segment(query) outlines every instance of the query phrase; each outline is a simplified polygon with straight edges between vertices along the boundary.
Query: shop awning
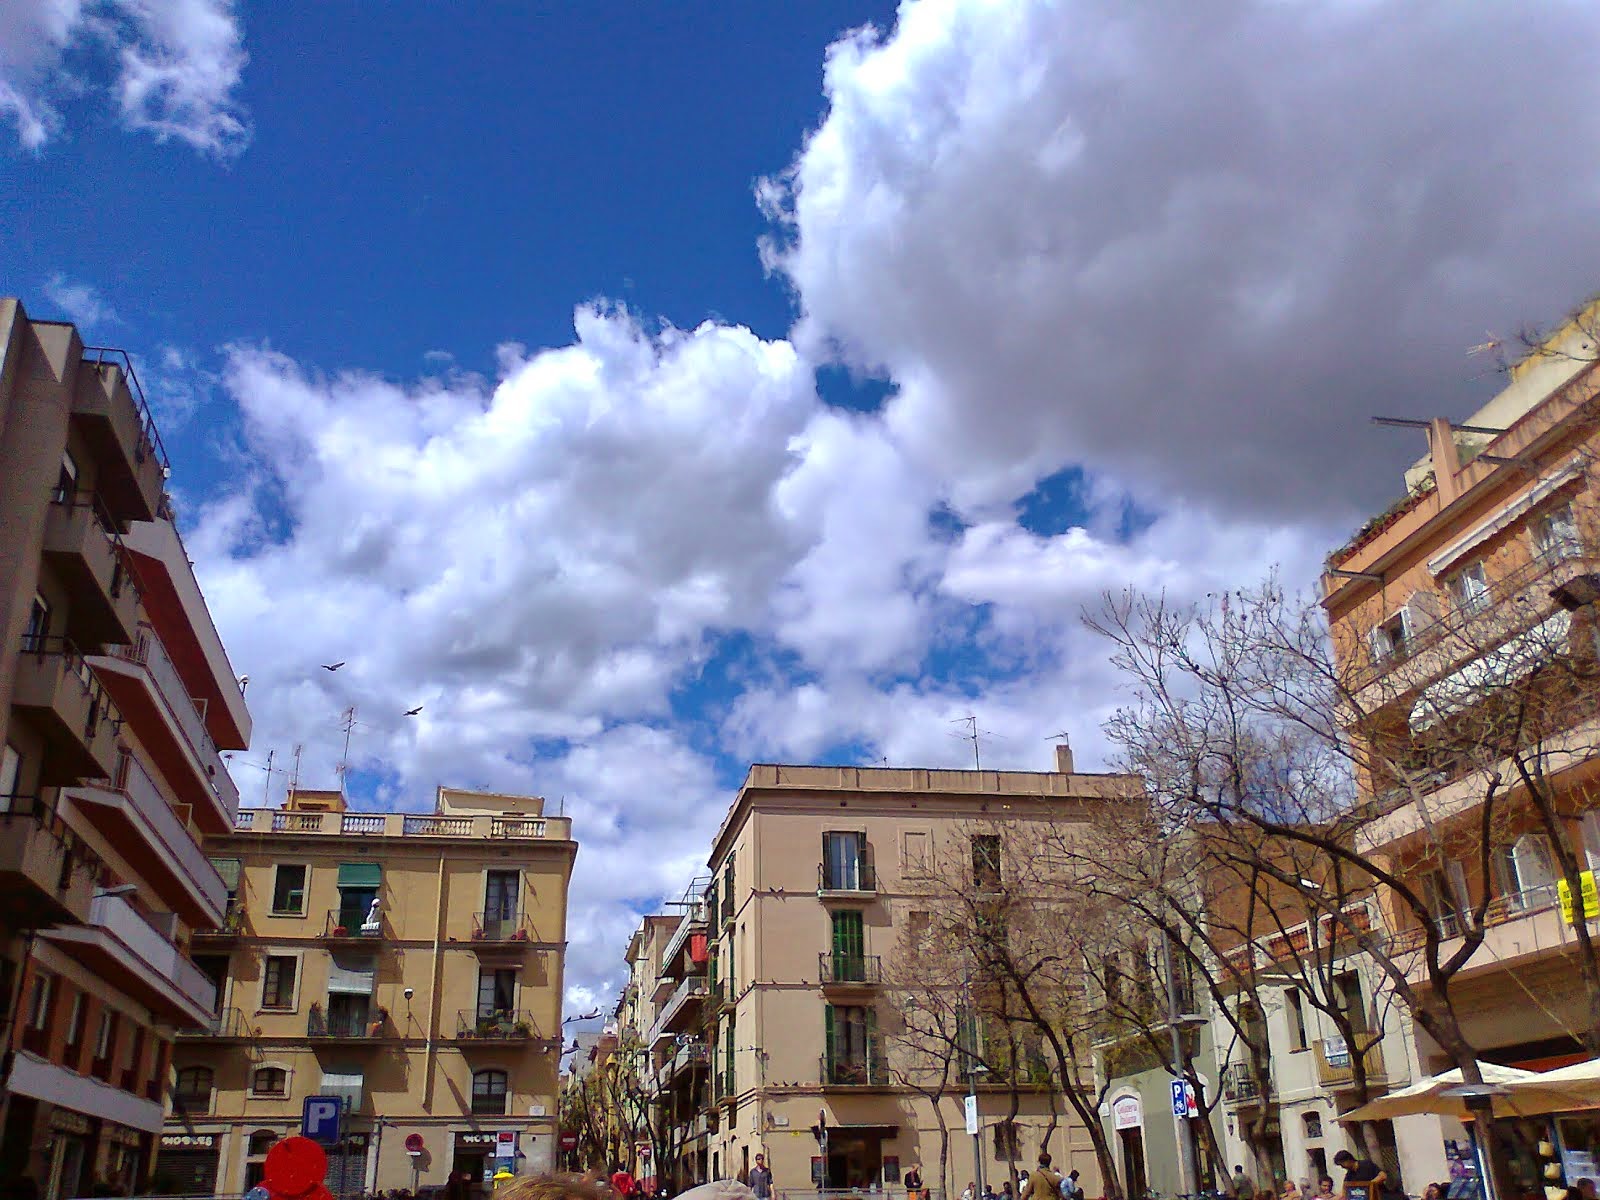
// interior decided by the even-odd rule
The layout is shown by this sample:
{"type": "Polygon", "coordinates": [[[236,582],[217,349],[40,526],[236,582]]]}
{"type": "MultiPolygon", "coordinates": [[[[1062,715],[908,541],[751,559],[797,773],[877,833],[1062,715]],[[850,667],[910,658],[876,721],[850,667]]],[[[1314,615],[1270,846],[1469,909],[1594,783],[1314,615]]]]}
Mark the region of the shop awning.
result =
{"type": "Polygon", "coordinates": [[[376,967],[376,959],[371,957],[353,957],[333,954],[329,965],[328,994],[345,994],[372,995],[374,990],[376,967]]]}
{"type": "Polygon", "coordinates": [[[367,889],[377,889],[381,887],[382,877],[382,866],[377,863],[344,863],[339,866],[337,884],[338,888],[367,889]]]}

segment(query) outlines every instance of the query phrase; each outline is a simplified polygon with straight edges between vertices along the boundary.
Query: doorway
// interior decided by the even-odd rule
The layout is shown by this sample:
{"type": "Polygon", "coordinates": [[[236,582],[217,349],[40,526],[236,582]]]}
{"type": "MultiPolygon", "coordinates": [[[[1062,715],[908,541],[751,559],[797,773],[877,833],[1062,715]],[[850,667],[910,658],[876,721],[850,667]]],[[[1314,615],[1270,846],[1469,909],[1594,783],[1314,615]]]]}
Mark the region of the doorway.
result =
{"type": "Polygon", "coordinates": [[[484,1185],[490,1178],[486,1172],[488,1149],[469,1148],[455,1150],[452,1165],[452,1178],[459,1174],[467,1181],[469,1194],[475,1195],[484,1193],[484,1185]]]}
{"type": "Polygon", "coordinates": [[[882,1162],[881,1134],[847,1133],[841,1130],[829,1130],[826,1188],[831,1189],[869,1190],[881,1186],[882,1162]]]}
{"type": "Polygon", "coordinates": [[[1148,1186],[1141,1127],[1119,1129],[1118,1135],[1121,1146],[1123,1171],[1127,1186],[1127,1196],[1136,1199],[1145,1196],[1148,1191],[1148,1186]]]}
{"type": "Polygon", "coordinates": [[[49,1185],[46,1192],[46,1200],[64,1200],[82,1195],[81,1179],[87,1149],[85,1139],[75,1135],[58,1134],[54,1142],[51,1159],[49,1185]]]}

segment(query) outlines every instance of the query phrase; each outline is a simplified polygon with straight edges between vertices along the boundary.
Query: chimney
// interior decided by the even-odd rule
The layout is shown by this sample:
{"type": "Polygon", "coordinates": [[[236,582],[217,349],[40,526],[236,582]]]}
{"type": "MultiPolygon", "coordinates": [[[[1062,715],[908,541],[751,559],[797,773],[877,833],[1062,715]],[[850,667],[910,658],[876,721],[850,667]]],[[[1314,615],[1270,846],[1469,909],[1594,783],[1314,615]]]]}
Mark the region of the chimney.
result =
{"type": "Polygon", "coordinates": [[[1073,753],[1069,743],[1064,740],[1056,745],[1055,749],[1056,757],[1056,772],[1063,775],[1072,775],[1074,771],[1073,753]]]}

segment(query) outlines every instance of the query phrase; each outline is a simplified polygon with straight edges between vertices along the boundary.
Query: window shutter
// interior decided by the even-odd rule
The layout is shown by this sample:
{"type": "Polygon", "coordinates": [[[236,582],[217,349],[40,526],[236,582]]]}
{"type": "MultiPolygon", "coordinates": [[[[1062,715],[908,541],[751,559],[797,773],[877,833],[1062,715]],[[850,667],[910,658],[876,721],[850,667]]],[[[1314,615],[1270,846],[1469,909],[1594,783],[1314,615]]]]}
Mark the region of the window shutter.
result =
{"type": "Polygon", "coordinates": [[[380,889],[382,880],[382,869],[379,863],[344,863],[339,866],[337,884],[338,888],[371,889],[380,889]]]}
{"type": "Polygon", "coordinates": [[[830,1064],[836,1061],[836,1009],[829,1003],[825,1008],[825,1053],[827,1060],[830,1064]]]}
{"type": "Polygon", "coordinates": [[[1389,658],[1387,637],[1381,625],[1372,628],[1368,634],[1369,649],[1371,661],[1375,664],[1381,664],[1389,658]]]}

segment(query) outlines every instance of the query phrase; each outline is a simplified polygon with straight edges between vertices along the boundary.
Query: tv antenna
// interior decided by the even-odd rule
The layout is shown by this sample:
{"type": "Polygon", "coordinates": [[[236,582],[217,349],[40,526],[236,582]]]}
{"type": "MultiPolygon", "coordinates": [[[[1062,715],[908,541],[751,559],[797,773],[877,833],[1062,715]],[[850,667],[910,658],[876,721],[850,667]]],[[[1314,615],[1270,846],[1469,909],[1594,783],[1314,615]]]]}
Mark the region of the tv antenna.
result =
{"type": "Polygon", "coordinates": [[[951,735],[972,743],[975,769],[981,771],[981,739],[985,737],[998,738],[1002,736],[988,730],[979,729],[977,715],[970,714],[951,720],[950,724],[961,724],[966,726],[966,732],[956,732],[951,735]]]}

